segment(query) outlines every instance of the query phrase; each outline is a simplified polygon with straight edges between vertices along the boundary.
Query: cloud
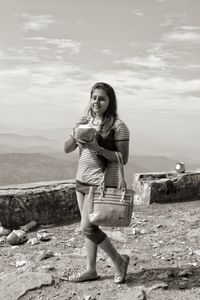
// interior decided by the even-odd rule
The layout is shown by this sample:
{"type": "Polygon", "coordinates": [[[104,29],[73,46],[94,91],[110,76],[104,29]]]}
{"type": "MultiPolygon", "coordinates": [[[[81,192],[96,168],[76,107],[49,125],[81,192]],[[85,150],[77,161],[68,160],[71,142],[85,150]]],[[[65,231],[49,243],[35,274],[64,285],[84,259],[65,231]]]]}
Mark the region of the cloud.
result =
{"type": "Polygon", "coordinates": [[[140,17],[144,17],[144,15],[142,11],[134,9],[135,10],[132,10],[131,14],[132,12],[132,15],[140,17]]]}
{"type": "Polygon", "coordinates": [[[180,27],[180,29],[188,31],[186,30],[190,31],[194,31],[196,30],[200,31],[200,26],[195,26],[189,25],[191,26],[184,26],[180,27]]]}
{"type": "Polygon", "coordinates": [[[23,26],[25,31],[40,31],[46,29],[55,22],[54,17],[51,15],[42,15],[34,16],[27,14],[22,14],[21,16],[22,18],[28,20],[24,22],[23,26]]]}
{"type": "Polygon", "coordinates": [[[163,57],[159,56],[161,57],[151,54],[147,57],[136,57],[121,59],[116,60],[115,63],[120,64],[124,64],[130,66],[128,67],[135,66],[136,66],[148,68],[162,68],[166,66],[166,62],[164,61],[163,57]]]}
{"type": "Polygon", "coordinates": [[[80,52],[80,42],[75,41],[68,39],[52,39],[40,37],[36,37],[32,38],[27,38],[27,40],[38,41],[40,41],[47,45],[51,45],[56,46],[59,50],[60,53],[67,49],[72,53],[70,54],[76,54],[80,52]]]}
{"type": "Polygon", "coordinates": [[[148,77],[145,71],[144,73],[128,70],[115,71],[109,72],[96,73],[94,76],[94,81],[104,81],[110,83],[115,89],[119,103],[120,111],[125,114],[129,111],[129,113],[142,112],[140,113],[149,112],[160,112],[167,111],[189,114],[199,114],[200,110],[200,102],[198,96],[191,96],[195,92],[200,95],[200,79],[186,80],[182,80],[170,77],[148,77]]]}
{"type": "Polygon", "coordinates": [[[34,62],[38,62],[39,60],[36,50],[32,48],[27,48],[25,47],[21,49],[16,48],[12,47],[14,48],[9,48],[8,47],[7,52],[3,51],[0,51],[0,60],[4,61],[4,62],[8,61],[13,63],[15,61],[19,63],[23,62],[30,62],[28,63],[34,62]]]}
{"type": "Polygon", "coordinates": [[[112,53],[111,49],[102,49],[102,51],[101,52],[106,55],[111,55],[112,53]]]}
{"type": "Polygon", "coordinates": [[[183,27],[182,26],[182,30],[178,30],[173,32],[165,33],[162,39],[162,40],[167,41],[183,42],[187,42],[200,43],[200,33],[192,31],[191,26],[190,29],[183,27]]]}

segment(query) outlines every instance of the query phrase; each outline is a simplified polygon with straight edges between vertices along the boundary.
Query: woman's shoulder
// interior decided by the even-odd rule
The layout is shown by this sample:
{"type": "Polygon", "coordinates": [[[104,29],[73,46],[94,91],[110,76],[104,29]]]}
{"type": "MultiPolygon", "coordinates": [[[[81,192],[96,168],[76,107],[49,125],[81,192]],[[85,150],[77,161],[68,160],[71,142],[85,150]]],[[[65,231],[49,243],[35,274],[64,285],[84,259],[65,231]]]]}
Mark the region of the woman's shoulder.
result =
{"type": "Polygon", "coordinates": [[[120,119],[116,119],[113,125],[114,130],[116,128],[124,127],[128,127],[127,126],[124,121],[120,119]]]}

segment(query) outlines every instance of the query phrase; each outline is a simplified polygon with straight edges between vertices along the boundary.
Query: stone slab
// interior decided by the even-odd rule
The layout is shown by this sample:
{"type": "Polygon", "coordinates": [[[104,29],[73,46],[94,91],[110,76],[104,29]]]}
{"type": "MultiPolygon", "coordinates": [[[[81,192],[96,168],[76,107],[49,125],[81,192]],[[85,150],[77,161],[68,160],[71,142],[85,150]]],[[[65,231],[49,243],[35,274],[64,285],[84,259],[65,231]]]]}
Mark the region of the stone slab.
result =
{"type": "Polygon", "coordinates": [[[0,277],[0,299],[7,300],[16,300],[23,296],[25,294],[30,290],[41,288],[43,286],[49,286],[53,284],[54,282],[52,275],[46,273],[32,272],[28,272],[20,274],[16,274],[16,272],[12,272],[14,273],[7,273],[0,277]]]}
{"type": "Polygon", "coordinates": [[[162,203],[171,203],[181,201],[189,201],[196,200],[200,199],[200,172],[187,172],[183,173],[169,172],[170,173],[162,172],[157,173],[138,173],[134,174],[133,183],[133,188],[135,192],[134,199],[134,205],[148,205],[155,202],[162,203]]]}

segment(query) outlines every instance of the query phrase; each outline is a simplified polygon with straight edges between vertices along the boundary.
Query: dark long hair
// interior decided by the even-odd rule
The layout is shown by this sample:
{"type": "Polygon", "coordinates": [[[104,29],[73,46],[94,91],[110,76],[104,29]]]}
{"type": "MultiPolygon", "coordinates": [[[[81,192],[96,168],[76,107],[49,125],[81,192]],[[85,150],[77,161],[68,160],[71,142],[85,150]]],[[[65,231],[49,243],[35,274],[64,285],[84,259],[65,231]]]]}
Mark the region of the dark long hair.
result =
{"type": "MultiPolygon", "coordinates": [[[[91,90],[90,97],[91,99],[92,97],[92,95],[95,89],[102,89],[107,95],[110,101],[109,100],[109,105],[105,113],[104,112],[103,121],[101,127],[101,132],[103,136],[104,136],[108,135],[114,123],[118,116],[117,113],[117,104],[116,95],[114,90],[109,84],[102,82],[98,82],[94,84],[91,90]]],[[[87,112],[87,115],[95,117],[95,114],[90,106],[87,112]]]]}

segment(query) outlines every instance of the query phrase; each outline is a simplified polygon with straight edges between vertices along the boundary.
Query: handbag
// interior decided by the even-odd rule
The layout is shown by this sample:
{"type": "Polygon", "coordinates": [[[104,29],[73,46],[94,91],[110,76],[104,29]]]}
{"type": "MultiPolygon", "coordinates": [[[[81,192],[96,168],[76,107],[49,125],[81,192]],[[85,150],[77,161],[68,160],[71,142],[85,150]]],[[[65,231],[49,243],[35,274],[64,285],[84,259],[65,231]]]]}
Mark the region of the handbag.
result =
{"type": "Polygon", "coordinates": [[[106,170],[102,180],[100,184],[97,188],[91,186],[88,197],[90,202],[89,209],[89,220],[92,224],[99,225],[107,227],[124,227],[129,226],[131,220],[133,208],[133,199],[134,191],[130,189],[127,189],[126,183],[124,177],[124,170],[122,158],[121,153],[115,152],[118,162],[120,174],[119,179],[120,177],[118,188],[105,187],[105,178],[106,170]]]}

